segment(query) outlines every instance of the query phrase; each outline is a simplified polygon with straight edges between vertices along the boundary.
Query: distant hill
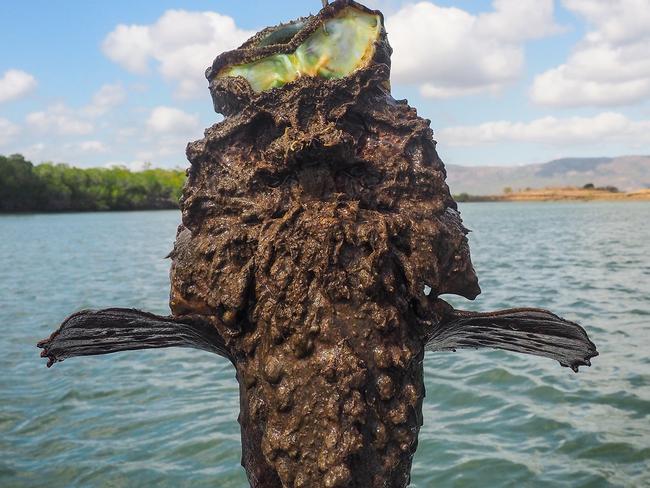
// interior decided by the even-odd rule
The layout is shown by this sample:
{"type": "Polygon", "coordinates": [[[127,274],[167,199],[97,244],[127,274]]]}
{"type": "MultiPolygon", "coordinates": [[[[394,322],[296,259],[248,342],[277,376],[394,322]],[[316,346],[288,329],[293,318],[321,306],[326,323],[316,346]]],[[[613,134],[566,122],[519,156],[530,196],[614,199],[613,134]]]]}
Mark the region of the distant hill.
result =
{"type": "Polygon", "coordinates": [[[624,191],[650,188],[650,156],[626,156],[611,158],[604,157],[584,158],[564,158],[544,163],[519,166],[472,166],[446,165],[448,176],[447,181],[453,194],[467,193],[473,195],[490,195],[501,194],[504,188],[509,187],[516,191],[520,189],[568,186],[582,186],[588,183],[592,183],[597,186],[614,186],[624,191]]]}

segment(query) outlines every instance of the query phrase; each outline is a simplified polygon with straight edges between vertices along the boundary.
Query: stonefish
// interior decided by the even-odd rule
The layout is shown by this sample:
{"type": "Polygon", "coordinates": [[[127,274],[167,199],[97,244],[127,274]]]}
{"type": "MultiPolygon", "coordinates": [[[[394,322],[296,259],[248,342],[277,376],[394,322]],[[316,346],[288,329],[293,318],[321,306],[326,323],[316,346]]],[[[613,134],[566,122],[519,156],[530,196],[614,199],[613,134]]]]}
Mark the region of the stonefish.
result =
{"type": "Polygon", "coordinates": [[[314,16],[262,30],[236,50],[219,55],[206,73],[215,109],[226,119],[206,130],[204,139],[188,144],[187,155],[191,165],[181,201],[182,220],[171,256],[171,316],[164,317],[122,308],[74,313],[50,337],[38,344],[49,365],[73,356],[103,354],[126,350],[180,346],[207,350],[229,359],[235,368],[241,399],[242,462],[252,487],[406,487],[422,421],[424,352],[486,347],[546,356],[576,370],[598,353],[582,327],[543,310],[525,308],[486,313],[456,311],[438,296],[450,292],[473,300],[480,292],[460,214],[445,182],[445,168],[437,153],[429,120],[419,118],[414,108],[390,95],[390,53],[382,14],[350,0],[337,0],[314,16]]]}

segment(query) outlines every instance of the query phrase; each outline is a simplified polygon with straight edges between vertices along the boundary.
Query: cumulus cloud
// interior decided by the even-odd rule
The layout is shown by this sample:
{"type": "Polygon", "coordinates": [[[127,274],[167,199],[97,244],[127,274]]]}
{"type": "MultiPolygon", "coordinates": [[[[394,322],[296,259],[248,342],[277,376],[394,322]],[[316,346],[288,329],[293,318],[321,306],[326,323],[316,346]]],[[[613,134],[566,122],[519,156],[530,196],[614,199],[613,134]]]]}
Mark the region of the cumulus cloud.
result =
{"type": "Polygon", "coordinates": [[[45,137],[45,140],[21,147],[18,152],[22,153],[26,158],[35,162],[40,161],[66,162],[75,165],[79,165],[83,166],[89,164],[95,165],[104,158],[100,155],[108,154],[109,148],[104,142],[97,140],[81,140],[70,142],[62,143],[60,138],[49,139],[45,137]]]}
{"type": "Polygon", "coordinates": [[[91,133],[94,129],[93,123],[81,117],[73,110],[67,107],[65,104],[60,103],[48,107],[46,110],[29,113],[26,117],[26,122],[29,127],[37,131],[45,133],[61,135],[83,135],[91,133]]]}
{"type": "Polygon", "coordinates": [[[148,128],[154,133],[163,134],[171,134],[184,135],[193,133],[200,127],[199,116],[189,114],[179,109],[165,106],[159,106],[152,110],[146,123],[148,128]]]}
{"type": "Polygon", "coordinates": [[[184,151],[188,141],[200,138],[202,131],[202,125],[199,119],[198,115],[185,112],[177,108],[166,106],[158,106],[151,111],[145,122],[145,132],[134,158],[135,161],[153,161],[158,164],[162,161],[183,165],[185,160],[184,151]]]}
{"type": "Polygon", "coordinates": [[[20,153],[22,153],[27,159],[32,161],[45,159],[52,160],[52,155],[47,156],[47,146],[41,142],[37,142],[21,149],[20,153]]]}
{"type": "Polygon", "coordinates": [[[218,54],[236,47],[254,33],[239,28],[231,17],[212,12],[193,12],[182,10],[168,10],[152,25],[119,25],[107,35],[102,46],[105,55],[131,72],[138,74],[147,73],[152,60],[165,79],[176,83],[178,97],[187,98],[205,94],[206,86],[204,72],[218,54]]]}
{"type": "Polygon", "coordinates": [[[15,124],[8,120],[4,118],[0,117],[0,146],[3,146],[7,144],[12,141],[15,136],[19,133],[19,127],[15,124]]]}
{"type": "Polygon", "coordinates": [[[108,147],[101,141],[97,140],[87,140],[68,144],[65,146],[67,150],[68,149],[74,150],[83,153],[104,153],[108,151],[108,147]]]}
{"type": "Polygon", "coordinates": [[[53,104],[44,110],[32,112],[27,115],[25,120],[28,127],[38,132],[63,136],[84,135],[92,133],[95,128],[95,122],[98,117],[103,116],[126,99],[126,92],[122,85],[118,84],[105,84],[94,94],[89,104],[80,108],[72,108],[63,103],[53,104]]]}
{"type": "Polygon", "coordinates": [[[440,142],[450,146],[475,146],[492,143],[510,142],[539,143],[559,145],[579,145],[599,143],[625,143],[636,146],[640,143],[650,143],[650,120],[634,121],[619,113],[605,112],[592,117],[576,117],[558,118],[550,116],[527,122],[495,121],[473,126],[465,126],[451,127],[440,130],[437,134],[440,142]]]}
{"type": "Polygon", "coordinates": [[[579,43],[565,63],[546,71],[535,78],[531,91],[531,99],[538,104],[561,107],[594,106],[613,106],[630,104],[650,98],[650,16],[650,0],[563,0],[564,7],[585,18],[592,28],[579,43]]]}
{"type": "Polygon", "coordinates": [[[498,90],[521,75],[524,64],[524,45],[526,41],[550,35],[560,31],[553,18],[554,9],[553,0],[494,0],[492,12],[475,15],[454,7],[441,7],[431,2],[409,3],[386,19],[390,42],[394,49],[392,76],[395,82],[419,85],[422,95],[433,98],[445,98],[498,90]]]}
{"type": "Polygon", "coordinates": [[[149,59],[153,50],[152,42],[149,31],[149,27],[138,25],[128,25],[120,24],[105,38],[102,47],[104,53],[113,61],[119,64],[131,72],[138,74],[147,74],[149,59]]]}
{"type": "Polygon", "coordinates": [[[149,161],[135,160],[133,161],[110,161],[105,164],[104,163],[104,167],[111,168],[117,167],[126,168],[132,171],[137,172],[153,168],[153,164],[149,161]]]}
{"type": "Polygon", "coordinates": [[[91,117],[97,117],[103,115],[126,100],[126,91],[120,83],[114,84],[104,84],[94,95],[90,104],[83,109],[84,113],[91,117]]]}
{"type": "Polygon", "coordinates": [[[20,70],[12,69],[7,71],[6,71],[0,79],[0,103],[10,101],[21,98],[33,90],[37,85],[36,79],[30,74],[20,70]]]}

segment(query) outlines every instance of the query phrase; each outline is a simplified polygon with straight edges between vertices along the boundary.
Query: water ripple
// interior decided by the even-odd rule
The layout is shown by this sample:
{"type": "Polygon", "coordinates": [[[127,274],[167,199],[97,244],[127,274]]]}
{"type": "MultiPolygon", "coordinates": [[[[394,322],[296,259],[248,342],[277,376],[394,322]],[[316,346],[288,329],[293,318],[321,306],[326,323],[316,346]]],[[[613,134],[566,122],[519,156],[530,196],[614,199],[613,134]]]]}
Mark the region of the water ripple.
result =
{"type": "MultiPolygon", "coordinates": [[[[474,262],[485,293],[473,303],[451,296],[450,301],[461,309],[484,310],[527,305],[551,309],[585,326],[602,354],[577,375],[547,360],[500,351],[468,351],[428,354],[425,359],[426,394],[423,425],[413,469],[413,487],[426,488],[433,486],[466,487],[650,486],[650,291],[650,226],[646,225],[650,207],[646,203],[510,204],[465,204],[461,209],[470,234],[474,262]]],[[[207,353],[183,349],[139,352],[67,361],[50,371],[44,368],[33,345],[73,310],[118,305],[167,313],[168,262],[161,258],[170,250],[179,216],[177,212],[120,213],[13,216],[0,217],[0,287],[0,322],[3,326],[0,389],[0,486],[122,487],[145,486],[241,488],[248,485],[239,463],[241,454],[238,425],[238,386],[228,362],[207,353]]]]}

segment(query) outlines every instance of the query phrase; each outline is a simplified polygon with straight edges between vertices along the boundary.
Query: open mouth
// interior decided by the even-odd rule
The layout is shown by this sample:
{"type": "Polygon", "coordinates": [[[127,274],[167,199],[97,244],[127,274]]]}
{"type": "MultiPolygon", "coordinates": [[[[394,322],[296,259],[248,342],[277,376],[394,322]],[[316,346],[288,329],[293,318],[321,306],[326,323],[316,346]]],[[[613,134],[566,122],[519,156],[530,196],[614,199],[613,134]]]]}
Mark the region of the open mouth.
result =
{"type": "MultiPolygon", "coordinates": [[[[326,79],[343,78],[368,65],[375,52],[375,41],[379,38],[381,31],[381,20],[379,15],[368,13],[352,7],[343,8],[334,18],[327,20],[314,32],[292,53],[279,53],[248,63],[224,67],[216,77],[244,77],[256,93],[283,86],[303,76],[320,77],[326,79]]],[[[259,46],[286,44],[301,30],[304,24],[297,22],[280,28],[261,40],[259,46]]]]}

